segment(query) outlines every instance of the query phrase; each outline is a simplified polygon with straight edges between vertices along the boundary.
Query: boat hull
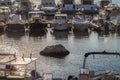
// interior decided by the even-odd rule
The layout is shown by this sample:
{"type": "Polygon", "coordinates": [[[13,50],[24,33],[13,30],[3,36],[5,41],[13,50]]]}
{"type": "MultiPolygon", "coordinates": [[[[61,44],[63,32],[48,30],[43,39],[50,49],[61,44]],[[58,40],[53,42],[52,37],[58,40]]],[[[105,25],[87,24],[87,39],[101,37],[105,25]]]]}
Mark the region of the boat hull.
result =
{"type": "Polygon", "coordinates": [[[88,30],[89,24],[73,24],[73,30],[80,31],[84,31],[88,30]]]}
{"type": "Polygon", "coordinates": [[[58,31],[60,31],[69,30],[70,28],[68,24],[60,24],[54,23],[56,24],[51,24],[51,25],[53,28],[53,30],[58,31]]]}
{"type": "Polygon", "coordinates": [[[5,31],[17,32],[18,31],[25,32],[25,25],[23,24],[7,24],[7,28],[6,26],[5,31]]]}
{"type": "Polygon", "coordinates": [[[47,24],[45,23],[30,23],[30,31],[39,31],[44,30],[47,26],[47,24]]]}

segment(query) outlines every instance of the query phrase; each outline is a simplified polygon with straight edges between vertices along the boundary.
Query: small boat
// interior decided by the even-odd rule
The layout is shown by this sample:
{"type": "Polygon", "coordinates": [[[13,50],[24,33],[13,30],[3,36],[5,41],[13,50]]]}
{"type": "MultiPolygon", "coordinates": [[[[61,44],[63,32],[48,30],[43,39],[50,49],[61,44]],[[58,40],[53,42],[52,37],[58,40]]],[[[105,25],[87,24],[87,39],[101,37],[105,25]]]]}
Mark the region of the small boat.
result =
{"type": "Polygon", "coordinates": [[[68,14],[63,14],[58,12],[58,13],[55,14],[54,22],[51,24],[51,27],[53,27],[53,30],[60,31],[65,30],[69,30],[70,27],[69,26],[67,22],[68,22],[67,15],[68,14]]]}
{"type": "Polygon", "coordinates": [[[39,58],[35,58],[31,57],[30,58],[20,57],[16,56],[16,54],[0,53],[0,57],[2,57],[0,60],[0,66],[2,66],[0,70],[0,80],[33,80],[34,78],[34,80],[38,78],[39,77],[40,77],[36,71],[36,60],[39,58]],[[29,69],[28,65],[32,63],[34,63],[34,67],[35,67],[34,71],[30,69],[29,69]]]}
{"type": "Polygon", "coordinates": [[[45,12],[43,11],[31,11],[28,13],[29,17],[29,24],[30,32],[33,31],[31,32],[37,31],[46,30],[47,24],[45,22],[45,17],[44,16],[45,12]]]}
{"type": "Polygon", "coordinates": [[[21,16],[21,15],[14,14],[10,14],[8,18],[8,22],[7,20],[6,25],[5,31],[12,32],[25,32],[25,22],[22,21],[21,16]]]}
{"type": "Polygon", "coordinates": [[[73,30],[78,31],[84,31],[88,30],[90,23],[89,21],[85,20],[81,17],[76,17],[72,20],[73,30]]]}
{"type": "Polygon", "coordinates": [[[114,52],[108,52],[105,51],[101,52],[90,52],[85,54],[84,57],[83,67],[80,71],[79,78],[79,80],[120,80],[120,74],[113,71],[107,71],[106,73],[106,71],[102,73],[100,73],[96,75],[95,72],[96,71],[90,71],[87,69],[86,68],[86,63],[88,56],[92,55],[96,56],[94,55],[111,55],[120,56],[120,53],[114,52]]]}

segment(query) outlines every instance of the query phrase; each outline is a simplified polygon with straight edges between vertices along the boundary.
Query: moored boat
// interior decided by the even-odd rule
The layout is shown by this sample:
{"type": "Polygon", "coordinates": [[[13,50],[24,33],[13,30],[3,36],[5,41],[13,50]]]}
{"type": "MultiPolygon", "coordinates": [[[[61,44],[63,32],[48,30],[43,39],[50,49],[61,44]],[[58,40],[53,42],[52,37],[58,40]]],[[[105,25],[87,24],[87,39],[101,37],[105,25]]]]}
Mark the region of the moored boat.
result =
{"type": "Polygon", "coordinates": [[[67,22],[68,18],[67,20],[67,14],[63,14],[58,12],[58,13],[55,14],[54,24],[53,22],[51,25],[52,26],[54,30],[59,31],[65,30],[69,30],[70,27],[69,26],[67,22]]]}
{"type": "Polygon", "coordinates": [[[21,15],[14,14],[10,14],[8,18],[8,22],[7,20],[6,25],[5,31],[15,32],[20,31],[21,32],[25,32],[25,22],[22,21],[21,16],[21,15]]]}
{"type": "Polygon", "coordinates": [[[91,13],[91,15],[96,14],[100,13],[99,12],[99,9],[97,5],[95,3],[94,5],[94,0],[81,0],[80,9],[79,7],[81,13],[82,12],[84,14],[90,15],[91,13]]]}
{"type": "Polygon", "coordinates": [[[57,8],[56,3],[55,5],[55,0],[41,0],[40,10],[44,11],[46,16],[54,16],[58,9],[57,8]]]}
{"type": "Polygon", "coordinates": [[[30,32],[39,31],[46,30],[47,24],[45,22],[45,17],[44,16],[45,12],[43,11],[31,11],[27,14],[29,14],[29,24],[30,32]]]}
{"type": "Polygon", "coordinates": [[[73,30],[78,31],[84,31],[88,30],[90,23],[89,21],[85,20],[83,19],[85,18],[80,17],[76,17],[72,20],[73,30]]]}

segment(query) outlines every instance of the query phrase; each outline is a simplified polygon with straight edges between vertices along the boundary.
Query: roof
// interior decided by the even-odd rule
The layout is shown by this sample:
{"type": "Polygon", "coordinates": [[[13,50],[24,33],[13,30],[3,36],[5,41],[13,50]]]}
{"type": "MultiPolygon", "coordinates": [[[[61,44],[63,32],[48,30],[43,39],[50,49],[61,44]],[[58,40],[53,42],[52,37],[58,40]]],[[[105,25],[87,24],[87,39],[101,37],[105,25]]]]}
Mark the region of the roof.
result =
{"type": "Polygon", "coordinates": [[[20,57],[16,59],[7,63],[7,64],[16,65],[27,65],[31,63],[36,60],[38,59],[36,58],[22,58],[20,57]]]}
{"type": "Polygon", "coordinates": [[[42,7],[41,10],[57,10],[57,8],[55,7],[42,7]]]}
{"type": "Polygon", "coordinates": [[[55,16],[67,16],[67,14],[63,14],[59,13],[61,14],[55,14],[55,16]]]}
{"type": "Polygon", "coordinates": [[[31,11],[27,14],[45,14],[45,12],[43,11],[31,11]]]}

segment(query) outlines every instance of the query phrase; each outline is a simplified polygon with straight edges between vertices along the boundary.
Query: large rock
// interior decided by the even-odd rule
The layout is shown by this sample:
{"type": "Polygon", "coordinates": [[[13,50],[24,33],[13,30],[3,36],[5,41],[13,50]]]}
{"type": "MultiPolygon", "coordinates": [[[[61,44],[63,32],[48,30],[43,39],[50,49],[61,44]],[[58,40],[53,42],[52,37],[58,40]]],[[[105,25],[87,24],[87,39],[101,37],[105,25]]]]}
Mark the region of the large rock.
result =
{"type": "Polygon", "coordinates": [[[65,49],[65,47],[60,44],[56,45],[48,46],[47,47],[39,53],[42,55],[47,56],[60,58],[64,57],[69,54],[69,51],[65,49]]]}

